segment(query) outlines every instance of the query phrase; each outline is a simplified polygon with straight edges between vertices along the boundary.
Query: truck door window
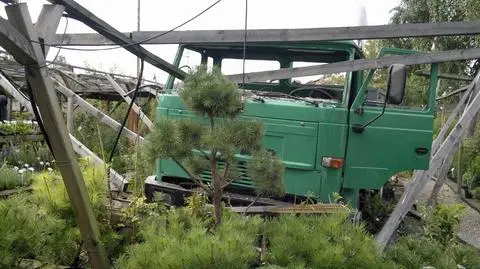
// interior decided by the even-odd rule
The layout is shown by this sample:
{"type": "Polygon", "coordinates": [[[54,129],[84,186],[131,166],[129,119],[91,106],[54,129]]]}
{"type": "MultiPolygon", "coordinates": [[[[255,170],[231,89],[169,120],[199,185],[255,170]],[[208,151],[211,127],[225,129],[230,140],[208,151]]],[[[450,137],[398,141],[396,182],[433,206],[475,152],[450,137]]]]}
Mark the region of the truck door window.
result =
{"type": "MultiPolygon", "coordinates": [[[[402,103],[398,105],[387,104],[387,107],[415,109],[416,110],[422,110],[427,109],[428,103],[430,78],[427,76],[418,74],[419,72],[430,73],[430,65],[416,65],[408,68],[408,72],[405,89],[405,94],[402,103]]],[[[369,84],[367,90],[366,105],[382,105],[385,96],[387,85],[387,72],[388,68],[382,68],[375,71],[373,78],[369,84]]]]}

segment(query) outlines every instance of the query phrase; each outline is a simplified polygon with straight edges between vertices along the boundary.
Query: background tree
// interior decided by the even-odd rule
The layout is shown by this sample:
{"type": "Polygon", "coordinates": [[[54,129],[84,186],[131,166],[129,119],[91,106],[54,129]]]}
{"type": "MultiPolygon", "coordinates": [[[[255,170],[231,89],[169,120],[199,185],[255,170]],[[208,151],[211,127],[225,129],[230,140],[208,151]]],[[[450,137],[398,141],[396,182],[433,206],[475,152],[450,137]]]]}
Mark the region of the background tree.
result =
{"type": "Polygon", "coordinates": [[[258,195],[271,194],[281,194],[283,190],[283,177],[284,167],[279,157],[261,147],[261,141],[264,133],[263,126],[260,122],[243,120],[237,117],[243,108],[242,96],[240,91],[235,84],[222,75],[220,70],[215,66],[210,72],[206,66],[200,66],[188,75],[184,82],[184,87],[180,92],[180,96],[187,108],[199,116],[203,116],[204,121],[200,122],[184,119],[175,119],[163,118],[157,119],[156,128],[147,138],[147,149],[152,160],[157,158],[164,159],[172,159],[187,173],[191,180],[197,184],[211,196],[214,209],[215,227],[219,226],[221,222],[221,198],[223,189],[243,176],[238,167],[238,162],[235,156],[236,152],[251,156],[247,164],[256,190],[258,195]],[[211,174],[211,182],[207,184],[202,181],[201,175],[207,168],[211,174]]]}
{"type": "MultiPolygon", "coordinates": [[[[400,4],[393,10],[393,14],[390,20],[391,24],[412,23],[428,23],[478,20],[480,17],[480,1],[476,0],[401,0],[400,4]]],[[[391,39],[382,41],[382,46],[427,51],[437,51],[461,49],[474,48],[479,46],[480,40],[478,36],[441,36],[437,37],[391,39]]],[[[466,75],[474,75],[478,68],[480,60],[472,60],[443,63],[439,65],[440,71],[441,72],[465,76],[466,75]]],[[[439,94],[441,94],[449,89],[457,89],[461,82],[449,80],[442,82],[439,94]]]]}

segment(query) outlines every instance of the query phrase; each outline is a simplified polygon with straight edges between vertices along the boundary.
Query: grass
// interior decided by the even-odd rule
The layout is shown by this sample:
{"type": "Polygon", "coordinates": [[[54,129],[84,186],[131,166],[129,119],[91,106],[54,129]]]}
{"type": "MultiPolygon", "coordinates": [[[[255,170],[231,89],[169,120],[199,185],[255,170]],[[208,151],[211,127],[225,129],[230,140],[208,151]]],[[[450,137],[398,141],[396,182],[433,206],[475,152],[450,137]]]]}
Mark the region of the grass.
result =
{"type": "Polygon", "coordinates": [[[26,186],[30,185],[31,181],[31,176],[27,173],[20,173],[14,169],[9,167],[5,165],[3,165],[0,169],[0,191],[14,189],[19,187],[26,186]]]}

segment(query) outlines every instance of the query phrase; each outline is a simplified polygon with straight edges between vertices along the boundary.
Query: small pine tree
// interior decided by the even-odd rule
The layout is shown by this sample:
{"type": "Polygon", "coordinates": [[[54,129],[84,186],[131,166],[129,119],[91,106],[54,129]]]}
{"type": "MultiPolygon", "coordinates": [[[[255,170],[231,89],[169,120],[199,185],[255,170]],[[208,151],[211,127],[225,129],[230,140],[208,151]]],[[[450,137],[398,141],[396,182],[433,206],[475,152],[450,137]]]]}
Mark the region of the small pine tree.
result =
{"type": "Polygon", "coordinates": [[[151,158],[172,159],[189,175],[190,179],[211,195],[214,209],[215,227],[219,226],[221,222],[221,200],[223,189],[240,178],[241,174],[238,169],[238,163],[235,157],[235,153],[249,154],[248,166],[256,191],[257,195],[274,194],[279,195],[283,193],[283,179],[284,167],[279,157],[261,147],[261,141],[264,131],[261,122],[244,120],[237,118],[243,107],[242,96],[238,86],[223,76],[218,66],[208,70],[204,64],[188,74],[184,82],[184,86],[179,95],[188,109],[199,116],[204,116],[208,121],[202,123],[186,119],[174,119],[162,118],[157,120],[155,130],[149,136],[147,140],[147,148],[148,154],[151,158]],[[200,174],[208,168],[211,172],[211,184],[207,184],[202,181],[200,174]]]}

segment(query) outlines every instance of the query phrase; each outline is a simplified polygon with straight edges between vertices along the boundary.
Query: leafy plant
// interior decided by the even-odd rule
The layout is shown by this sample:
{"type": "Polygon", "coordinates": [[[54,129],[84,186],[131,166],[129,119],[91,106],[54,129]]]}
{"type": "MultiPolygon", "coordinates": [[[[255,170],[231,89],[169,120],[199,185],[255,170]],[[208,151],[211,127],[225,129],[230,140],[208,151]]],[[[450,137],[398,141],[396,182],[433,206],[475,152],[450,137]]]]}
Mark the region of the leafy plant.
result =
{"type": "MultiPolygon", "coordinates": [[[[101,240],[107,249],[107,253],[111,254],[115,252],[121,242],[122,237],[115,233],[111,224],[111,212],[107,182],[105,178],[105,172],[103,168],[93,167],[87,158],[81,158],[81,165],[82,172],[85,182],[88,196],[100,229],[101,240]]],[[[33,181],[32,188],[33,186],[32,200],[35,204],[39,205],[39,209],[47,214],[49,214],[61,219],[65,220],[70,227],[76,227],[75,216],[61,175],[56,172],[45,172],[37,174],[33,181]]]]}
{"type": "MultiPolygon", "coordinates": [[[[50,213],[55,214],[64,219],[69,220],[74,224],[74,216],[66,189],[62,178],[59,172],[56,171],[52,172],[43,172],[36,175],[32,185],[34,191],[32,199],[44,209],[50,213]]],[[[97,218],[101,220],[106,220],[108,217],[108,188],[106,183],[104,169],[87,164],[89,160],[84,158],[81,165],[83,177],[86,185],[89,198],[97,218]]]]}
{"type": "Polygon", "coordinates": [[[4,135],[23,135],[34,134],[39,132],[39,130],[30,124],[28,124],[24,122],[18,122],[12,123],[8,122],[6,123],[0,123],[0,132],[4,135]]]}
{"type": "Polygon", "coordinates": [[[190,179],[198,185],[211,196],[214,209],[215,226],[219,226],[221,222],[221,198],[223,189],[235,181],[241,178],[242,174],[238,172],[238,164],[236,154],[240,153],[251,156],[248,162],[249,171],[259,196],[266,193],[282,194],[283,165],[279,157],[261,148],[261,140],[263,136],[263,127],[261,123],[236,119],[243,107],[241,94],[236,85],[222,75],[220,69],[215,67],[210,72],[206,66],[201,66],[186,77],[183,88],[180,92],[180,96],[188,109],[197,115],[206,116],[204,122],[195,122],[191,120],[162,118],[158,119],[154,132],[147,138],[147,148],[152,163],[157,159],[173,159],[188,175],[190,179]],[[200,174],[205,171],[209,171],[211,178],[211,184],[206,184],[200,174]]]}
{"type": "Polygon", "coordinates": [[[431,209],[426,212],[424,229],[427,237],[437,241],[444,245],[448,245],[454,241],[459,228],[460,218],[464,212],[465,206],[461,204],[440,204],[431,209]]]}
{"type": "Polygon", "coordinates": [[[480,201],[480,187],[475,188],[472,192],[472,194],[475,199],[479,199],[480,201]]]}
{"type": "Polygon", "coordinates": [[[21,173],[10,167],[9,167],[5,164],[0,167],[0,190],[13,189],[19,187],[30,185],[31,181],[31,174],[27,173],[23,169],[21,173]]]}
{"type": "Polygon", "coordinates": [[[379,194],[373,194],[366,192],[364,198],[362,202],[363,206],[362,213],[362,219],[365,225],[367,231],[374,234],[380,231],[395,206],[394,201],[386,201],[381,198],[379,194]]]}

